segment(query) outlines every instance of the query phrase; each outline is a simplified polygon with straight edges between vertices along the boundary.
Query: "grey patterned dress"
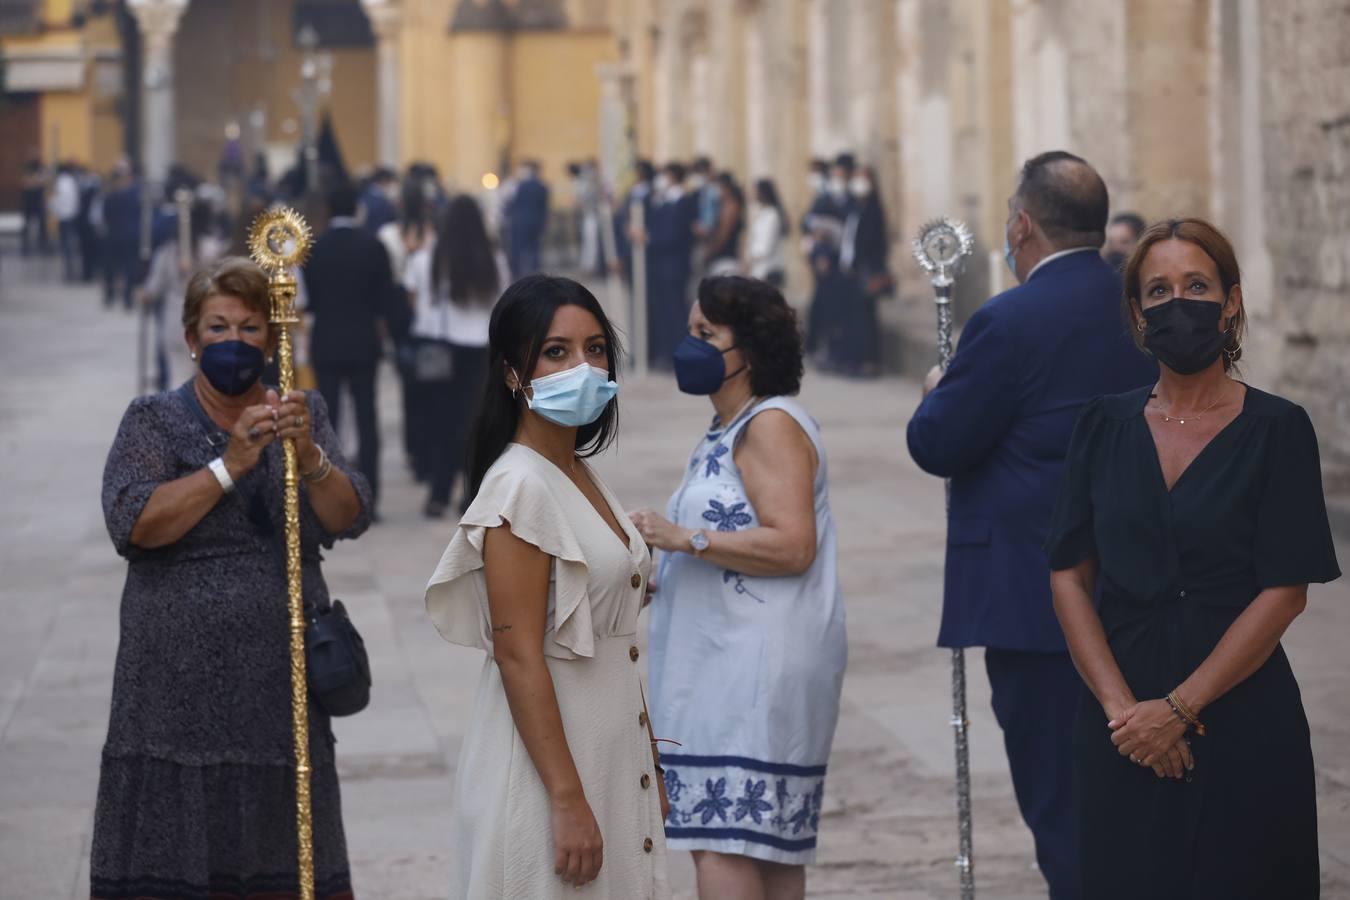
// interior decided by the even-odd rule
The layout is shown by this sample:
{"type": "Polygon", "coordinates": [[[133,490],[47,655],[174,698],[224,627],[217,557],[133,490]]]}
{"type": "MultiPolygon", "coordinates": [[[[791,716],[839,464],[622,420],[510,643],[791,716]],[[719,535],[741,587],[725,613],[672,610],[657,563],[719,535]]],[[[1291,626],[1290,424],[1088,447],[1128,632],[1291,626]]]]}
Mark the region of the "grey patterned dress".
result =
{"type": "MultiPolygon", "coordinates": [[[[199,470],[221,453],[179,393],[170,392],[134,399],[124,415],[105,467],[102,496],[107,527],[117,552],[130,561],[121,603],[120,632],[108,736],[103,752],[91,860],[91,897],[107,900],[150,898],[205,900],[295,897],[297,876],[285,575],[281,445],[269,445],[257,466],[178,542],[149,551],[131,545],[132,527],[156,487],[199,470]]],[[[312,704],[310,713],[316,897],[351,898],[332,731],[327,716],[312,704]]],[[[344,534],[325,533],[301,489],[303,588],[306,599],[322,607],[330,601],[320,567],[320,548],[360,534],[369,525],[370,493],[366,480],[344,461],[321,396],[307,391],[315,440],[353,483],[363,511],[344,534]]]]}

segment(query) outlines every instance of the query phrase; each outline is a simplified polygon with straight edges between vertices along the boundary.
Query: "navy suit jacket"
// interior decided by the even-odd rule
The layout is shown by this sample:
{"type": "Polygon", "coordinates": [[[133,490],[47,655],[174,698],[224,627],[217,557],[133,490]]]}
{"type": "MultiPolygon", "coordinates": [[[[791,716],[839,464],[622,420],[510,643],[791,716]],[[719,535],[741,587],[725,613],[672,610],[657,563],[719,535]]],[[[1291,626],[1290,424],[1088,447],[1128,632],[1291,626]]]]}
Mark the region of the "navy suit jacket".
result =
{"type": "Polygon", "coordinates": [[[961,335],[959,347],[940,385],[924,399],[907,427],[909,453],[924,471],[951,479],[943,612],[938,644],[945,647],[982,646],[1025,651],[1064,652],[1066,645],[1052,605],[1044,543],[1072,430],[1083,405],[1095,396],[1125,392],[1156,381],[1157,364],[1134,346],[1120,315],[1121,284],[1118,275],[1093,251],[1080,251],[1047,262],[1023,284],[990,299],[970,318],[961,335]]]}
{"type": "Polygon", "coordinates": [[[526,178],[518,184],[511,203],[509,221],[512,236],[519,240],[536,240],[543,235],[549,211],[549,190],[543,182],[535,178],[526,178]]]}
{"type": "Polygon", "coordinates": [[[694,242],[693,226],[697,219],[698,207],[696,194],[686,193],[676,200],[653,203],[649,209],[648,228],[648,265],[649,278],[659,281],[671,280],[686,283],[690,275],[694,242]]]}

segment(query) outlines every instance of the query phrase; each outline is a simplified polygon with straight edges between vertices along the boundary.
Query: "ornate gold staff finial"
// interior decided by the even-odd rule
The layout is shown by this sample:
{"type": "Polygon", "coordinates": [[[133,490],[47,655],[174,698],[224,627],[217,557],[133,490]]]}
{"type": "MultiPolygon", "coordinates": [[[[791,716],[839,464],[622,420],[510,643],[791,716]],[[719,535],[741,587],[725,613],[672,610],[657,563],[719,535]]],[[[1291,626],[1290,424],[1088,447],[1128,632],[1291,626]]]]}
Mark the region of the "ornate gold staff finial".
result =
{"type": "MultiPolygon", "coordinates": [[[[303,607],[299,523],[299,480],[297,454],[293,438],[283,442],[284,460],[286,559],[289,613],[292,720],[296,769],[296,811],[298,843],[299,892],[301,900],[314,899],[314,876],[308,724],[308,697],[305,651],[305,624],[303,607]]],[[[251,257],[269,274],[270,323],[279,330],[278,355],[282,396],[294,388],[294,359],[291,326],[299,322],[295,309],[296,283],[290,271],[304,262],[311,244],[311,232],[305,220],[294,210],[283,207],[264,212],[255,219],[250,228],[249,247],[251,257]]]]}

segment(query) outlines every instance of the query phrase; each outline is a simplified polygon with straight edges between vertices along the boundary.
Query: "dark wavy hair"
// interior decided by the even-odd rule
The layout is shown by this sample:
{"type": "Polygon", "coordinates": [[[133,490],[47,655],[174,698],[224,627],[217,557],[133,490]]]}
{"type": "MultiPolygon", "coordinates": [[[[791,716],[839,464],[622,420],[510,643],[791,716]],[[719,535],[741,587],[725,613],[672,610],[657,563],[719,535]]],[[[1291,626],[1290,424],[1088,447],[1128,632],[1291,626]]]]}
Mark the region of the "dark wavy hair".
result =
{"type": "MultiPolygon", "coordinates": [[[[526,401],[523,390],[515,397],[507,386],[507,368],[513,369],[526,384],[537,363],[557,310],[571,304],[592,313],[599,323],[606,342],[608,372],[611,380],[616,379],[622,347],[613,327],[596,298],[582,285],[568,278],[532,274],[515,282],[503,294],[492,311],[489,330],[489,370],[470,441],[467,464],[470,497],[476,496],[486,474],[515,436],[526,401]]],[[[599,454],[615,440],[618,423],[618,397],[612,399],[595,422],[578,428],[574,447],[582,458],[599,454]]]]}
{"type": "Polygon", "coordinates": [[[494,247],[487,233],[482,213],[477,201],[466,194],[459,194],[448,203],[439,228],[432,269],[433,298],[440,303],[446,294],[440,289],[448,282],[450,300],[460,306],[475,304],[488,305],[501,289],[494,247]]]}
{"type": "Polygon", "coordinates": [[[791,396],[799,393],[803,370],[803,340],[796,313],[777,289],[764,281],[738,276],[721,276],[702,279],[698,289],[698,300],[703,315],[713,324],[729,326],[732,330],[736,347],[747,357],[752,392],[757,396],[791,396]]]}

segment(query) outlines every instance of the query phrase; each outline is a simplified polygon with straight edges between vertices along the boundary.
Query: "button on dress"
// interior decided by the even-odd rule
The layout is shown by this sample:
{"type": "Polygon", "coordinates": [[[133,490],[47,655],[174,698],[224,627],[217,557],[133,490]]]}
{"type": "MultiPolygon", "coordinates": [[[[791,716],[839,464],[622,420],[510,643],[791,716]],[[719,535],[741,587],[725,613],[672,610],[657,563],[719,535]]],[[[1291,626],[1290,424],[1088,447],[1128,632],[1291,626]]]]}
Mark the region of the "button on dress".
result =
{"type": "MultiPolygon", "coordinates": [[[[1090,558],[1098,562],[1097,607],[1112,651],[1131,690],[1139,700],[1159,699],[1178,686],[1208,657],[1228,628],[1265,588],[1332,581],[1340,575],[1325,509],[1316,436],[1302,407],[1248,386],[1242,412],[1214,437],[1168,491],[1144,413],[1150,389],[1097,399],[1086,406],[1074,434],[1047,547],[1051,568],[1062,571],[1090,558]]],[[[1102,900],[1145,897],[1175,900],[1312,900],[1319,892],[1315,783],[1308,728],[1296,679],[1281,646],[1256,672],[1202,711],[1207,737],[1189,736],[1197,766],[1190,782],[1161,778],[1117,753],[1099,703],[1084,688],[1075,735],[1076,783],[1084,850],[1085,896],[1102,900]]]]}
{"type": "Polygon", "coordinates": [[[639,673],[635,631],[651,560],[646,545],[609,489],[591,472],[592,478],[626,534],[626,547],[578,487],[549,460],[521,444],[511,444],[489,471],[428,584],[425,601],[431,618],[446,641],[487,651],[455,778],[450,896],[456,900],[591,898],[598,900],[665,900],[669,897],[659,793],[644,787],[654,770],[639,673]],[[554,557],[547,607],[548,625],[543,648],[571,753],[604,842],[603,865],[596,880],[576,890],[555,874],[550,802],[546,790],[517,731],[495,660],[482,553],[487,529],[509,522],[513,534],[554,557]]]}

